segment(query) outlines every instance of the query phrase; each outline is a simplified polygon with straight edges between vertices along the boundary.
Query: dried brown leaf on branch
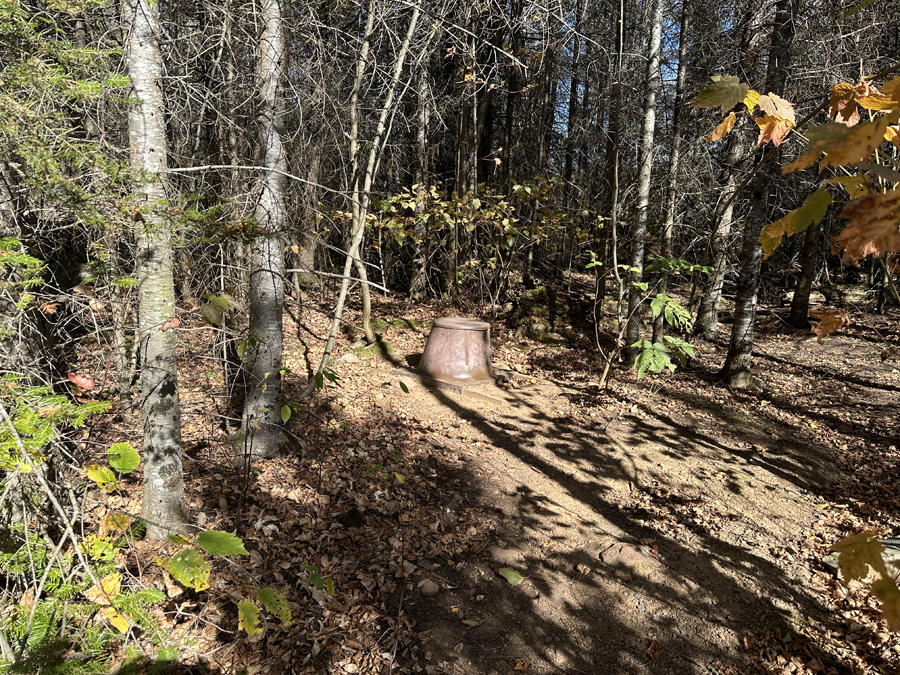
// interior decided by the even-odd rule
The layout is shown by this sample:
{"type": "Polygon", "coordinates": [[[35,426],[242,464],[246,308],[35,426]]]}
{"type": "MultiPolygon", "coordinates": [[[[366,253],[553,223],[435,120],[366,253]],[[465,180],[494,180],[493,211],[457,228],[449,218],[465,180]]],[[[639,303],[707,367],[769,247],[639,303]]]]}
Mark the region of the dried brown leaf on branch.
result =
{"type": "Polygon", "coordinates": [[[824,338],[842,328],[850,325],[849,314],[848,310],[843,310],[829,309],[831,310],[812,311],[809,315],[820,322],[812,327],[812,331],[817,335],[818,343],[822,343],[824,338]]]}
{"type": "Polygon", "coordinates": [[[777,147],[783,143],[793,126],[793,122],[785,119],[767,114],[754,120],[760,128],[760,133],[757,140],[757,148],[765,143],[770,141],[777,147]]]}
{"type": "Polygon", "coordinates": [[[841,233],[831,239],[844,250],[844,264],[857,265],[859,260],[869,255],[880,256],[885,253],[900,251],[900,190],[892,190],[885,193],[873,193],[847,205],[841,213],[841,217],[850,221],[841,233]]]}
{"type": "Polygon", "coordinates": [[[782,173],[785,174],[812,166],[820,155],[826,153],[820,164],[820,171],[829,166],[855,165],[859,162],[867,160],[884,139],[887,128],[900,119],[900,111],[895,111],[871,121],[848,128],[842,124],[828,123],[814,127],[808,133],[808,145],[805,153],[782,168],[782,173]]]}
{"type": "Polygon", "coordinates": [[[858,123],[860,118],[857,105],[854,99],[854,87],[845,81],[835,85],[830,89],[829,112],[829,117],[835,118],[835,122],[843,124],[847,126],[853,126],[858,123]]]}

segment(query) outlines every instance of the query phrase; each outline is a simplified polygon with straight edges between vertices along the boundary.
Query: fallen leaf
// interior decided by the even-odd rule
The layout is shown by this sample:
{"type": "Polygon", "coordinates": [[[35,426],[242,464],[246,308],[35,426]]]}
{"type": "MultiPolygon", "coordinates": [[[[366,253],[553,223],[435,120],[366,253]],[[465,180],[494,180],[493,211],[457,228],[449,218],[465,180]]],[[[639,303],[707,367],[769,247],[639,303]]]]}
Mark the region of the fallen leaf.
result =
{"type": "Polygon", "coordinates": [[[646,652],[654,661],[658,659],[661,651],[660,643],[656,640],[653,640],[646,652]]]}
{"type": "Polygon", "coordinates": [[[68,380],[85,391],[89,391],[93,389],[95,385],[94,381],[88,376],[81,374],[69,372],[68,375],[68,380]]]}
{"type": "Polygon", "coordinates": [[[107,606],[111,604],[111,600],[119,595],[121,586],[121,575],[114,572],[101,579],[99,588],[96,584],[91,588],[83,592],[87,600],[95,604],[107,606]]]}
{"type": "Polygon", "coordinates": [[[522,576],[519,572],[512,568],[507,567],[498,569],[498,573],[506,579],[510,585],[515,585],[521,584],[525,577],[522,576]]]}
{"type": "Polygon", "coordinates": [[[171,317],[162,323],[160,329],[163,333],[171,329],[179,328],[181,321],[176,317],[171,317]]]}

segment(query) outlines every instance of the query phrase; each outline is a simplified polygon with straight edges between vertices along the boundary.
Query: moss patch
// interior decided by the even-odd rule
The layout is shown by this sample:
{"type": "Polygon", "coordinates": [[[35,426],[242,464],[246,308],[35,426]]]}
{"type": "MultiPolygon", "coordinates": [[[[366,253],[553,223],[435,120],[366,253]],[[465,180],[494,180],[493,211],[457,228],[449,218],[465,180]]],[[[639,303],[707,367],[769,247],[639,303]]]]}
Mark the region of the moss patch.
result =
{"type": "Polygon", "coordinates": [[[379,340],[369,345],[355,343],[348,351],[361,360],[373,358],[380,356],[396,355],[396,350],[390,343],[379,340]]]}

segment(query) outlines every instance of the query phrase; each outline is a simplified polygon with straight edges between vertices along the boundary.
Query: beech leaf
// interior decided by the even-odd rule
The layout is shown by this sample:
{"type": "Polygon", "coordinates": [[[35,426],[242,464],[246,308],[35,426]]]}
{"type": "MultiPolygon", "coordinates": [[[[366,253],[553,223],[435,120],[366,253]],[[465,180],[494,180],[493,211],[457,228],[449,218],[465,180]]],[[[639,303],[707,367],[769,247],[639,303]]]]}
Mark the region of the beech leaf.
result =
{"type": "Polygon", "coordinates": [[[739,103],[743,101],[749,91],[749,86],[740,82],[739,78],[734,76],[711,76],[713,83],[701,91],[692,104],[694,107],[709,108],[720,107],[723,115],[739,103]]]}
{"type": "Polygon", "coordinates": [[[247,555],[248,551],[245,548],[242,540],[238,537],[228,532],[213,530],[209,530],[199,534],[197,538],[197,543],[203,550],[212,555],[226,556],[240,554],[247,555]]]}
{"type": "Polygon", "coordinates": [[[522,576],[519,572],[512,568],[506,567],[498,569],[498,573],[506,579],[509,584],[513,585],[517,585],[521,584],[525,577],[522,576]]]}
{"type": "Polygon", "coordinates": [[[127,441],[114,444],[107,450],[107,460],[112,468],[122,474],[127,474],[137,469],[140,463],[140,458],[138,453],[127,441]]]}

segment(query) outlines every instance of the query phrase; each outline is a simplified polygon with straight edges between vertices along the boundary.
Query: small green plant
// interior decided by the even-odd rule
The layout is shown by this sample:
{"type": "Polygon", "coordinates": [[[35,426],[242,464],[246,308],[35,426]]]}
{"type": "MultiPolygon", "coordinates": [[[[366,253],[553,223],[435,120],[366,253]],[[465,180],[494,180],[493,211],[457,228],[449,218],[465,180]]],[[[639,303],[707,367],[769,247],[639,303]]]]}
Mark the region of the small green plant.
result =
{"type": "Polygon", "coordinates": [[[670,336],[663,336],[663,343],[653,343],[647,340],[638,341],[633,346],[641,350],[634,365],[638,368],[638,378],[642,377],[648,372],[659,373],[667,369],[674,373],[676,369],[676,364],[672,359],[676,359],[681,366],[685,367],[689,358],[694,356],[694,346],[684,340],[670,336]]]}

